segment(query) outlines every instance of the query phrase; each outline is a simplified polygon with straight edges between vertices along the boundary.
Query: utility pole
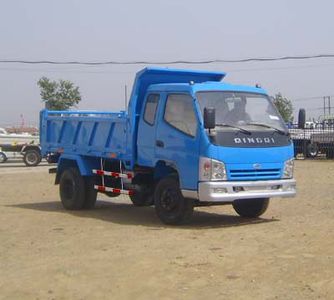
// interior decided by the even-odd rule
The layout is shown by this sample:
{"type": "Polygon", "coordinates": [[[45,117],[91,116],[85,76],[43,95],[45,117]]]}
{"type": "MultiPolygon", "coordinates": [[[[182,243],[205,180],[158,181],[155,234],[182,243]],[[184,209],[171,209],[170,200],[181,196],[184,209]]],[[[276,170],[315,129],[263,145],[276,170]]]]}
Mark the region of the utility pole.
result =
{"type": "Polygon", "coordinates": [[[124,91],[125,95],[124,93],[125,99],[124,98],[125,103],[125,112],[127,109],[127,98],[128,100],[127,93],[127,85],[125,85],[125,90],[124,91]]]}
{"type": "Polygon", "coordinates": [[[328,111],[328,115],[331,115],[331,96],[324,96],[323,99],[324,103],[323,101],[324,116],[326,116],[326,112],[328,111]]]}
{"type": "Polygon", "coordinates": [[[328,96],[328,103],[329,115],[331,115],[331,96],[328,96]]]}

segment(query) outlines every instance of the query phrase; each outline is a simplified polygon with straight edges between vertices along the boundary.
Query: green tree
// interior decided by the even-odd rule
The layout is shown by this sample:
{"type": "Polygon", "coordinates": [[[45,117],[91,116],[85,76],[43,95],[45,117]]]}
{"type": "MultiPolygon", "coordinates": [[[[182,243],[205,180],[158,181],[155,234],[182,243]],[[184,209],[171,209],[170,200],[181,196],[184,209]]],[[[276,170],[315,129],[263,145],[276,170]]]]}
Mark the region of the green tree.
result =
{"type": "Polygon", "coordinates": [[[45,102],[45,107],[49,110],[67,110],[77,104],[81,101],[81,96],[79,91],[79,87],[74,86],[74,84],[70,81],[65,80],[53,81],[43,76],[37,83],[40,89],[40,94],[43,102],[45,102]]]}
{"type": "Polygon", "coordinates": [[[283,118],[284,121],[287,122],[292,122],[293,120],[293,106],[290,100],[284,97],[283,97],[281,93],[277,93],[273,98],[273,102],[276,107],[283,118]]]}

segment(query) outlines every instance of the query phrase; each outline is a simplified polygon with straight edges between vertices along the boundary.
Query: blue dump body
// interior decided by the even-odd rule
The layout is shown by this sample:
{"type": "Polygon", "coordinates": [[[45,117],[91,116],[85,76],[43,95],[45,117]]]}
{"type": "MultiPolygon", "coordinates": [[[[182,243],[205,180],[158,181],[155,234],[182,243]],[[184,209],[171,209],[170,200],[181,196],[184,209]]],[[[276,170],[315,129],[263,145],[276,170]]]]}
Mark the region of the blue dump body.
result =
{"type": "MultiPolygon", "coordinates": [[[[254,200],[265,203],[271,197],[290,197],[295,195],[295,182],[293,178],[293,146],[282,120],[265,91],[260,88],[234,85],[220,82],[226,75],[222,72],[193,71],[162,68],[147,68],[137,73],[127,111],[113,112],[79,111],[40,111],[40,139],[43,156],[52,157],[58,162],[56,183],[66,186],[68,177],[75,177],[73,168],[78,170],[85,182],[94,182],[94,188],[101,192],[118,193],[129,193],[135,205],[144,205],[146,199],[154,199],[158,215],[166,223],[178,223],[168,219],[162,211],[176,198],[178,204],[190,198],[193,204],[215,204],[232,203],[239,214],[247,216],[240,209],[240,205],[256,207],[254,200]],[[164,190],[169,183],[172,187],[167,188],[168,192],[177,185],[178,195],[182,198],[166,196],[169,200],[163,200],[164,190]],[[111,186],[107,187],[105,178],[106,174],[117,178],[108,182],[111,186]],[[236,202],[247,199],[247,205],[236,202]],[[167,202],[162,205],[159,200],[167,202]]],[[[60,195],[65,207],[80,207],[68,205],[67,193],[65,186],[60,195]]],[[[175,206],[179,205],[174,203],[167,213],[175,206]]]]}
{"type": "Polygon", "coordinates": [[[124,112],[116,113],[80,111],[73,112],[65,111],[51,111],[43,110],[41,113],[41,132],[40,139],[42,146],[42,150],[44,155],[50,152],[54,152],[63,153],[67,155],[72,155],[111,158],[112,154],[123,160],[131,160],[127,146],[127,129],[128,117],[124,112]]]}

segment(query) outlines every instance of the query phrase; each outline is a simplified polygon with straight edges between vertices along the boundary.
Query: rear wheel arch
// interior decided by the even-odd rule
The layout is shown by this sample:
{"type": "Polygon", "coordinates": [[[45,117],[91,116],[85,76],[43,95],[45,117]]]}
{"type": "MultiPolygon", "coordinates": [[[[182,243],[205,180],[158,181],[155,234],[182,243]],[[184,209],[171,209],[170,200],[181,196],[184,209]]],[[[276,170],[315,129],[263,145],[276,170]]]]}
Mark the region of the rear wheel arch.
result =
{"type": "Polygon", "coordinates": [[[41,150],[40,146],[36,145],[25,145],[27,146],[23,146],[22,150],[21,148],[21,153],[24,153],[30,150],[34,150],[38,152],[41,156],[41,150]]]}

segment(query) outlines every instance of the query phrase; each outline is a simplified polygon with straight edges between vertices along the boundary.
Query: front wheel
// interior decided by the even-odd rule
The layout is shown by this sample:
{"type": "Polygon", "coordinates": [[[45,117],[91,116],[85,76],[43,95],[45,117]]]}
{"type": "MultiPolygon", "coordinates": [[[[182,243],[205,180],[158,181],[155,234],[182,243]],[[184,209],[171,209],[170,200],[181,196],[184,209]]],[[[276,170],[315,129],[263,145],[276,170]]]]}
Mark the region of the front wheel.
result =
{"type": "Polygon", "coordinates": [[[158,216],[163,223],[168,224],[174,225],[178,224],[185,223],[191,219],[193,212],[194,207],[194,203],[192,199],[184,198],[179,187],[179,184],[177,179],[173,177],[167,177],[160,180],[156,187],[154,195],[155,209],[158,216]]]}
{"type": "Polygon", "coordinates": [[[40,163],[42,158],[40,152],[39,152],[36,150],[28,150],[24,153],[23,160],[27,167],[28,166],[33,167],[31,166],[36,166],[40,163]]]}
{"type": "Polygon", "coordinates": [[[257,198],[253,199],[245,199],[235,200],[232,204],[234,209],[240,216],[248,218],[256,218],[260,216],[267,210],[269,203],[269,198],[257,198]]]}
{"type": "Polygon", "coordinates": [[[4,154],[6,153],[0,152],[0,163],[5,163],[7,160],[7,156],[4,154]]]}
{"type": "Polygon", "coordinates": [[[93,176],[89,176],[84,178],[85,186],[85,198],[83,206],[84,209],[92,209],[96,206],[95,205],[97,198],[97,190],[94,189],[95,179],[93,176]]]}

